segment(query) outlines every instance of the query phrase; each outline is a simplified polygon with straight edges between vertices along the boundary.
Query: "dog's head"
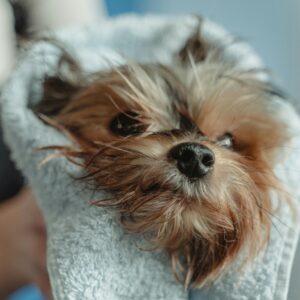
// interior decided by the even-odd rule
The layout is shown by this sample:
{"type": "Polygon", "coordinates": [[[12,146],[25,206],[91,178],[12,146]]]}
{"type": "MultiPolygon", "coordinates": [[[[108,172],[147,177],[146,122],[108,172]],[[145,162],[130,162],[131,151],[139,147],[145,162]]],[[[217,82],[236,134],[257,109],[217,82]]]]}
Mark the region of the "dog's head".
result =
{"type": "MultiPolygon", "coordinates": [[[[209,58],[209,54],[194,55],[195,42],[189,52],[185,47],[180,53],[180,60],[172,66],[131,64],[100,73],[91,82],[79,86],[51,78],[45,81],[45,102],[54,104],[48,111],[57,126],[71,136],[78,146],[63,148],[62,153],[71,159],[79,158],[95,187],[110,191],[112,198],[99,201],[97,205],[112,206],[118,210],[123,226],[131,232],[151,234],[153,246],[164,249],[169,253],[175,275],[187,285],[199,287],[217,278],[243,250],[248,254],[244,256],[251,260],[268,240],[272,209],[270,194],[271,190],[280,190],[281,186],[273,172],[274,164],[282,159],[279,149],[288,141],[287,128],[276,115],[272,99],[272,94],[251,72],[239,71],[230,66],[209,58]]],[[[187,45],[191,47],[191,40],[187,45]]]]}

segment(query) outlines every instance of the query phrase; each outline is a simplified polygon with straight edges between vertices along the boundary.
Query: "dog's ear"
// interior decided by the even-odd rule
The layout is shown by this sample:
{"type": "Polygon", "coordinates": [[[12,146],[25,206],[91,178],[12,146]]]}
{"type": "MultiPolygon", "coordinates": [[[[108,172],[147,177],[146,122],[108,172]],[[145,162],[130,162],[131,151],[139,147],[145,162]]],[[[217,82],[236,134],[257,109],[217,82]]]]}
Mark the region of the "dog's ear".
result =
{"type": "Polygon", "coordinates": [[[202,24],[202,19],[198,16],[198,21],[195,29],[187,40],[185,44],[180,50],[178,54],[179,54],[179,59],[184,63],[190,63],[191,59],[195,62],[200,62],[205,60],[206,56],[206,48],[204,42],[202,38],[201,30],[202,24]]]}
{"type": "Polygon", "coordinates": [[[43,97],[41,101],[34,107],[34,111],[41,114],[48,116],[53,116],[58,115],[63,108],[67,106],[68,103],[77,92],[79,92],[80,88],[74,84],[67,81],[59,77],[45,77],[43,84],[43,97]]]}
{"type": "Polygon", "coordinates": [[[64,47],[59,41],[44,38],[39,40],[45,41],[57,47],[63,53],[59,59],[58,63],[57,68],[54,76],[45,76],[43,83],[43,95],[41,100],[38,104],[33,107],[33,110],[38,113],[48,116],[54,116],[59,114],[64,107],[66,107],[69,102],[73,97],[76,94],[81,90],[85,83],[85,81],[82,75],[82,70],[80,66],[73,57],[64,47]]]}

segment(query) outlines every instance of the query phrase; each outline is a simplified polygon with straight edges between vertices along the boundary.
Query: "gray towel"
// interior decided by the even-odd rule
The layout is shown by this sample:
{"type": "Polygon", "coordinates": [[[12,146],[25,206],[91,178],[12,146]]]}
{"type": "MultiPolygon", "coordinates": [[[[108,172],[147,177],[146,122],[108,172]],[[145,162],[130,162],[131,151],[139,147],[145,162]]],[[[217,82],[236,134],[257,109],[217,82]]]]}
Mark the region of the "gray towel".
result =
{"type": "MultiPolygon", "coordinates": [[[[21,60],[2,93],[2,106],[1,113],[6,140],[12,150],[14,160],[25,175],[37,196],[46,220],[48,231],[48,266],[55,299],[74,299],[83,300],[106,299],[110,300],[171,299],[260,299],[269,300],[286,298],[291,267],[299,230],[298,225],[292,225],[289,211],[283,206],[278,216],[273,218],[274,226],[270,243],[266,253],[242,274],[233,267],[229,273],[211,287],[201,291],[186,291],[173,278],[167,258],[160,252],[146,252],[139,249],[142,237],[126,234],[117,221],[117,216],[110,210],[89,206],[89,200],[104,197],[101,193],[92,193],[83,183],[75,181],[69,175],[79,175],[81,170],[60,157],[42,166],[38,166],[47,153],[35,151],[35,148],[55,144],[65,145],[69,143],[58,131],[42,123],[27,106],[37,102],[41,96],[41,82],[45,74],[54,74],[60,52],[57,48],[45,42],[39,42],[21,60]]],[[[99,23],[98,28],[76,28],[55,34],[57,38],[62,40],[82,64],[87,72],[108,68],[112,64],[124,63],[128,60],[142,62],[153,62],[170,63],[172,53],[177,52],[195,27],[197,21],[192,17],[179,17],[173,18],[149,16],[145,17],[127,16],[99,23]]],[[[223,59],[230,59],[241,69],[253,68],[262,64],[250,47],[244,44],[235,44],[226,51],[223,59]]],[[[285,164],[280,166],[278,170],[296,198],[300,198],[300,190],[298,186],[299,174],[295,170],[300,164],[291,154],[285,164]]],[[[228,44],[232,38],[221,28],[209,21],[203,21],[203,37],[206,43],[228,44]]],[[[292,128],[299,126],[299,121],[289,104],[278,102],[284,118],[288,121],[292,128]]],[[[295,150],[300,144],[300,139],[296,137],[291,149],[295,150]]],[[[295,157],[297,151],[291,151],[295,157]]]]}

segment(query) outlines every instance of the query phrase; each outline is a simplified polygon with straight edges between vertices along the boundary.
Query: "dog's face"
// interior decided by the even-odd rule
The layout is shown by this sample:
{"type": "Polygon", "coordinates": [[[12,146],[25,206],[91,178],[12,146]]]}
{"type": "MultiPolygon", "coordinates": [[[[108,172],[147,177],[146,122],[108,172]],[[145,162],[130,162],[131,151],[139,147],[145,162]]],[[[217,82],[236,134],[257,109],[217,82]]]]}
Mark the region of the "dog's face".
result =
{"type": "Polygon", "coordinates": [[[99,201],[98,205],[113,206],[119,211],[123,226],[131,232],[151,234],[153,246],[169,252],[175,275],[187,285],[199,287],[216,279],[243,250],[248,258],[254,257],[268,239],[271,211],[270,190],[279,189],[280,185],[273,172],[274,164],[281,159],[279,150],[288,138],[285,125],[276,116],[270,94],[261,83],[255,80],[251,72],[239,72],[225,65],[206,60],[189,64],[178,64],[172,67],[157,65],[131,65],[119,67],[101,74],[93,82],[73,91],[66,104],[53,118],[54,122],[70,134],[79,147],[63,149],[63,154],[70,158],[80,158],[83,166],[93,181],[95,188],[103,188],[111,192],[112,198],[99,201]]]}

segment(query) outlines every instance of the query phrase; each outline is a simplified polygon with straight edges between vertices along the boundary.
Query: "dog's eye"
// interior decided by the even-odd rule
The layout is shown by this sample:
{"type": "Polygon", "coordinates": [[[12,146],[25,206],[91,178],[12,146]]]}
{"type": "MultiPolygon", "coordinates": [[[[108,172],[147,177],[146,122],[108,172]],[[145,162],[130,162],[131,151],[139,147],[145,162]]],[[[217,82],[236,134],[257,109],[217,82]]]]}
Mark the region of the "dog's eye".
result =
{"type": "Polygon", "coordinates": [[[130,111],[128,112],[121,113],[114,118],[112,120],[110,124],[110,129],[114,134],[125,137],[128,136],[133,135],[137,135],[142,133],[146,130],[146,126],[137,119],[138,114],[130,111]]]}
{"type": "Polygon", "coordinates": [[[234,144],[234,138],[232,134],[230,133],[225,133],[223,136],[219,137],[217,141],[218,145],[219,145],[226,148],[233,148],[234,144]]]}

